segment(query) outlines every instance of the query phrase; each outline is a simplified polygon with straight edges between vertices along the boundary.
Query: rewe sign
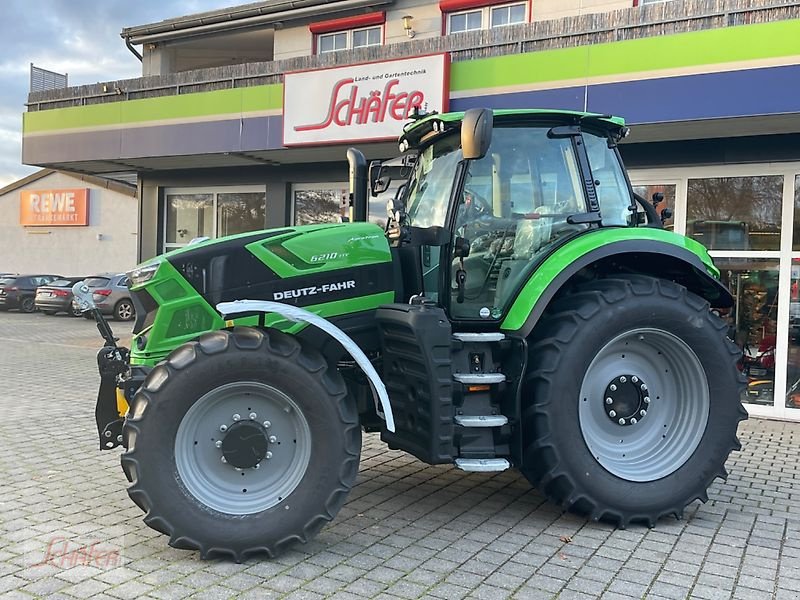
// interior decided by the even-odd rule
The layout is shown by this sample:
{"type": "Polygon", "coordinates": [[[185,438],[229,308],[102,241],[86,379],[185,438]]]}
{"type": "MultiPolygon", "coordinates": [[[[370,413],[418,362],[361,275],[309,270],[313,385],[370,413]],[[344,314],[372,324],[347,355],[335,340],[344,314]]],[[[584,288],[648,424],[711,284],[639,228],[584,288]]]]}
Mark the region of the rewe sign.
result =
{"type": "Polygon", "coordinates": [[[339,67],[323,70],[286,73],[284,83],[283,140],[284,146],[374,140],[397,139],[402,131],[402,127],[416,110],[444,112],[447,108],[448,58],[446,54],[339,67]]]}
{"type": "Polygon", "coordinates": [[[67,189],[32,191],[21,191],[20,196],[20,224],[24,226],[88,226],[89,211],[88,204],[89,189],[67,189]]]}

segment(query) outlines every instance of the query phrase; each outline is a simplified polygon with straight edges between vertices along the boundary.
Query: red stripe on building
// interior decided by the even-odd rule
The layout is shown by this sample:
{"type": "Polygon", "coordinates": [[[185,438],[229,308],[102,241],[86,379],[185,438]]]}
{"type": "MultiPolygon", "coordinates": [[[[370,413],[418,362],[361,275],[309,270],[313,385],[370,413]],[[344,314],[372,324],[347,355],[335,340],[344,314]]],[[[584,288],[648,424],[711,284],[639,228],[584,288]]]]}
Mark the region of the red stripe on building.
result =
{"type": "Polygon", "coordinates": [[[348,30],[376,25],[381,25],[385,23],[385,12],[382,11],[365,14],[318,22],[309,24],[309,30],[314,34],[320,34],[338,31],[348,30]]]}

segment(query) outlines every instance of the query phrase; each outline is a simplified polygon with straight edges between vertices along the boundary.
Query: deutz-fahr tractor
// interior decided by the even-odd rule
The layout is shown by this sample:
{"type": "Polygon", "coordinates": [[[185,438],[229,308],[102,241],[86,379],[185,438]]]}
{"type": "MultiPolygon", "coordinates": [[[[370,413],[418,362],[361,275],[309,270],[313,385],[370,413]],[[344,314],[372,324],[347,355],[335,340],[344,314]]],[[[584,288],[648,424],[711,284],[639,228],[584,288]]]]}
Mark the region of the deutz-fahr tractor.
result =
{"type": "MultiPolygon", "coordinates": [[[[239,561],[259,552],[275,556],[295,542],[306,542],[338,513],[357,477],[363,430],[429,464],[446,464],[465,472],[494,472],[514,468],[560,507],[622,528],[636,522],[651,527],[663,516],[679,517],[690,502],[707,500],[707,488],[716,477],[726,478],[725,463],[730,451],[738,448],[737,423],[747,417],[740,400],[744,382],[736,366],[741,351],[727,338],[723,316],[734,303],[704,247],[663,227],[657,201],[634,195],[616,145],[628,133],[622,118],[564,111],[470,109],[465,113],[423,115],[403,128],[399,173],[349,149],[353,222],[287,227],[198,242],[145,262],[129,273],[136,314],[131,350],[119,346],[103,317],[94,311],[106,343],[97,356],[101,378],[96,414],[101,448],[124,447],[121,461],[131,499],[146,513],[144,523],[168,536],[170,545],[239,561]],[[391,201],[385,228],[366,221],[368,195],[384,191],[405,177],[391,201]]],[[[89,311],[91,296],[75,289],[89,311]]]]}

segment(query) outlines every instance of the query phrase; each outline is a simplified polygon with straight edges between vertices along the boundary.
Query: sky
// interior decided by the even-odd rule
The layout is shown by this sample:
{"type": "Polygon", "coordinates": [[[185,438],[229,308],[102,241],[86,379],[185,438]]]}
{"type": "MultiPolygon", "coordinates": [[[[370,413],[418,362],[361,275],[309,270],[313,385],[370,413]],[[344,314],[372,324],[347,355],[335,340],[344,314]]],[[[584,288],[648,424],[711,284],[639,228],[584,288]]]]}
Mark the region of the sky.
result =
{"type": "Polygon", "coordinates": [[[30,64],[59,73],[68,73],[70,87],[141,76],[141,63],[127,48],[119,34],[123,28],[152,23],[165,19],[246,3],[246,0],[85,0],[1,0],[0,36],[2,51],[0,58],[0,189],[38,169],[21,164],[22,119],[30,83],[30,64]]]}

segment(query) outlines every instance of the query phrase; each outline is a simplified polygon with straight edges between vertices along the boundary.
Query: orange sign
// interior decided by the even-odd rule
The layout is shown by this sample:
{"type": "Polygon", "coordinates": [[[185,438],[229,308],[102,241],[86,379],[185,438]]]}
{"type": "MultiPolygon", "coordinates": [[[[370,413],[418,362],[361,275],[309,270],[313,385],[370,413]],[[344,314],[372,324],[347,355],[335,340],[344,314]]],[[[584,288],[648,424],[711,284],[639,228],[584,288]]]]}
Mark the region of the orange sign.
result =
{"type": "Polygon", "coordinates": [[[86,187],[81,189],[67,189],[32,191],[22,191],[20,195],[20,224],[24,226],[85,226],[89,224],[89,191],[86,187]]]}

